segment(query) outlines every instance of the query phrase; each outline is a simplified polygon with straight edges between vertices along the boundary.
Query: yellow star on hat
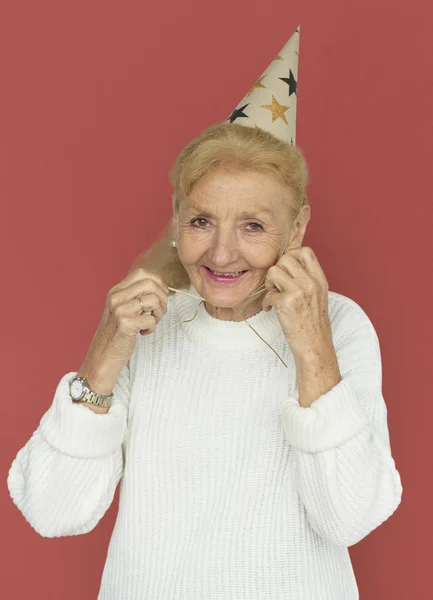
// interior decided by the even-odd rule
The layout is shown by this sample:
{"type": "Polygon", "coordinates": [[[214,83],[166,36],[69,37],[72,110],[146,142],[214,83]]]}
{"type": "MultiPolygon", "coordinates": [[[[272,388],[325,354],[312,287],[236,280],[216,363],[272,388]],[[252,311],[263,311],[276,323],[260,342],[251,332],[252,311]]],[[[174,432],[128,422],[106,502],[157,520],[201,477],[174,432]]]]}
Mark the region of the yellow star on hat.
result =
{"type": "Polygon", "coordinates": [[[281,50],[239,103],[228,118],[229,122],[251,127],[257,127],[268,131],[280,139],[291,144],[295,144],[296,132],[296,117],[299,44],[300,25],[281,50]]]}

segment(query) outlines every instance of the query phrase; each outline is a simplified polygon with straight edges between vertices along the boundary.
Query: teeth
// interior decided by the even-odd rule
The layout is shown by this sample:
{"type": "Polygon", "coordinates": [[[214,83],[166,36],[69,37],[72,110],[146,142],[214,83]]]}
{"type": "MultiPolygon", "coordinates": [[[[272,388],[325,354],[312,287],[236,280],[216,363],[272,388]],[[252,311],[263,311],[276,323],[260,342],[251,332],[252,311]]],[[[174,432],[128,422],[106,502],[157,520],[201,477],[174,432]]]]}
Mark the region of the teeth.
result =
{"type": "Polygon", "coordinates": [[[240,275],[243,272],[229,273],[219,273],[211,270],[211,272],[217,276],[225,276],[227,277],[240,275]]]}

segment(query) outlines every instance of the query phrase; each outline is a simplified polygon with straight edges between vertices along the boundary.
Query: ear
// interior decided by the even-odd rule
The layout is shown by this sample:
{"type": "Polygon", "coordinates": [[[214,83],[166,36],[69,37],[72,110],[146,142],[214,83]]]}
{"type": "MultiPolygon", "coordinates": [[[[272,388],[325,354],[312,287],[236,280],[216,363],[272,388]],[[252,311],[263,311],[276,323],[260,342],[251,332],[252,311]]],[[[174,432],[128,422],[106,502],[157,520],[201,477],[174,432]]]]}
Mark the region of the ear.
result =
{"type": "Polygon", "coordinates": [[[311,217],[311,205],[306,205],[302,207],[292,228],[292,236],[290,246],[292,248],[301,247],[306,231],[308,223],[311,217]]]}
{"type": "Polygon", "coordinates": [[[280,257],[281,256],[288,251],[292,249],[301,247],[306,230],[307,225],[310,219],[310,206],[308,205],[303,207],[291,227],[290,238],[286,243],[280,253],[280,257]]]}
{"type": "Polygon", "coordinates": [[[172,216],[170,223],[172,233],[176,238],[178,234],[177,219],[175,216],[172,216]]]}

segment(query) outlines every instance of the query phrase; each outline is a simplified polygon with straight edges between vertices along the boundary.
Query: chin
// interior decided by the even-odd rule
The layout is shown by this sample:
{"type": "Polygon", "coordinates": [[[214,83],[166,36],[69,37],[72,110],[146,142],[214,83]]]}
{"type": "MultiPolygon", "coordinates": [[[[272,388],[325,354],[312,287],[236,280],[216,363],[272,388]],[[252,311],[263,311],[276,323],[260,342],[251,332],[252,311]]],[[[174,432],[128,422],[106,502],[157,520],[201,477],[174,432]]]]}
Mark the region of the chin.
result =
{"type": "Polygon", "coordinates": [[[220,289],[208,284],[201,282],[200,286],[194,284],[194,286],[203,298],[205,298],[207,302],[222,308],[230,308],[234,306],[239,306],[253,299],[249,297],[256,289],[250,286],[246,287],[239,287],[235,290],[229,288],[233,287],[230,284],[226,285],[222,284],[220,289]]]}

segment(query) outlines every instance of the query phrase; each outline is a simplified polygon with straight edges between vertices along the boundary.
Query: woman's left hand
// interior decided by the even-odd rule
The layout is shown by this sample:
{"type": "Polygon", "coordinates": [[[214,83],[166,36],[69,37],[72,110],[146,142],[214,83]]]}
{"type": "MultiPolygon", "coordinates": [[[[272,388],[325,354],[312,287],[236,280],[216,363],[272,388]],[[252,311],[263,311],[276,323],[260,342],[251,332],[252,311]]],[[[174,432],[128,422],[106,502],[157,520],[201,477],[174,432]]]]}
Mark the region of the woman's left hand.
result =
{"type": "Polygon", "coordinates": [[[328,294],[329,286],[325,275],[312,249],[308,247],[288,249],[268,271],[264,282],[267,291],[262,304],[264,309],[269,306],[274,306],[280,323],[288,343],[295,357],[307,357],[312,353],[319,352],[326,348],[333,348],[331,325],[328,312],[328,294]]]}

